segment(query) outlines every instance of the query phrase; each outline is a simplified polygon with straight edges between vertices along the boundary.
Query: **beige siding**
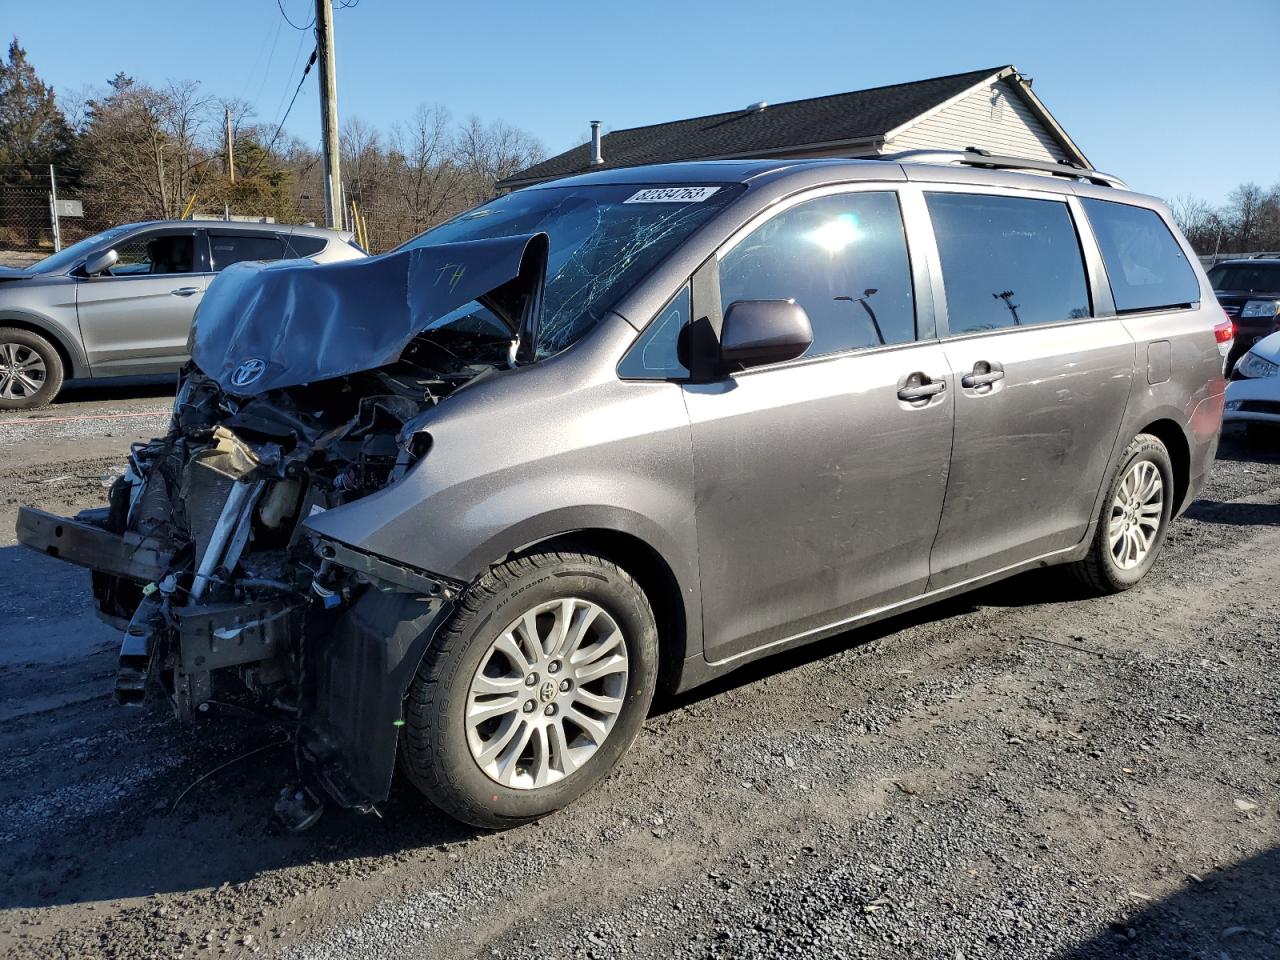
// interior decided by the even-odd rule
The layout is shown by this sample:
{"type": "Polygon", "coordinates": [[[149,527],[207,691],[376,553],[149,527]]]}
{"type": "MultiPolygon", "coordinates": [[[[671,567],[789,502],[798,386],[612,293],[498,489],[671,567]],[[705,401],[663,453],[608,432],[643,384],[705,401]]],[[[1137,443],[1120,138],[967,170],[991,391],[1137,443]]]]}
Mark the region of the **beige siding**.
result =
{"type": "Polygon", "coordinates": [[[977,88],[963,98],[911,127],[885,144],[885,152],[913,149],[961,149],[974,146],[999,154],[1029,159],[1062,161],[1068,158],[1067,153],[1048,131],[1007,79],[977,88]]]}

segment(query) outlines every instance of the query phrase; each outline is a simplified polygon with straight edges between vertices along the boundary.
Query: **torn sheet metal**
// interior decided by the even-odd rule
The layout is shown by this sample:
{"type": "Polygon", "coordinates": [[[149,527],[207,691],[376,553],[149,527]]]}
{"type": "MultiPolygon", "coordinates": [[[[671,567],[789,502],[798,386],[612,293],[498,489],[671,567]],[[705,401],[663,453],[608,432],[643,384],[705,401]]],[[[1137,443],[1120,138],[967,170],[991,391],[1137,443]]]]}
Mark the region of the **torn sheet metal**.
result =
{"type": "Polygon", "coordinates": [[[323,264],[307,260],[235,264],[220,275],[205,294],[192,331],[191,357],[201,370],[232,395],[253,396],[272,389],[310,383],[384,366],[397,360],[412,339],[450,311],[498,290],[521,275],[531,274],[525,258],[546,258],[547,235],[536,234],[418,247],[371,258],[323,264]]]}

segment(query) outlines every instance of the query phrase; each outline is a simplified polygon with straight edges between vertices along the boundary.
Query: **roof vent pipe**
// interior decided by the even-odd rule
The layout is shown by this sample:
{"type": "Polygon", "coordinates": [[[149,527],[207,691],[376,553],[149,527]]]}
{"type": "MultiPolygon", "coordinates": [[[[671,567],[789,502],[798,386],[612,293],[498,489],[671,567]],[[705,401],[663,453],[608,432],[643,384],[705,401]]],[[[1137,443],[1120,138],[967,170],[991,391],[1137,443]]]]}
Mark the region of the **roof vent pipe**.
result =
{"type": "Polygon", "coordinates": [[[601,122],[597,120],[590,121],[591,131],[591,156],[590,165],[594,166],[603,164],[604,160],[602,154],[601,122]]]}

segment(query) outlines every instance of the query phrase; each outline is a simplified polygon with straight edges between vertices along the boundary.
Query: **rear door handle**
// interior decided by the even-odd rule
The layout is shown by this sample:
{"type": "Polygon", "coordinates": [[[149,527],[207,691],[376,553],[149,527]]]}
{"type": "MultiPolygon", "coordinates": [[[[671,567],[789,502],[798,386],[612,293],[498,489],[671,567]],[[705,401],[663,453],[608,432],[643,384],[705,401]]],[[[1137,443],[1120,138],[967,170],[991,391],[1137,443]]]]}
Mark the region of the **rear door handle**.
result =
{"type": "Polygon", "coordinates": [[[900,400],[909,401],[924,400],[937,395],[945,391],[946,385],[945,380],[929,380],[923,373],[916,373],[908,377],[906,384],[898,390],[897,395],[900,400]]]}
{"type": "Polygon", "coordinates": [[[170,291],[172,295],[183,297],[188,297],[199,292],[199,287],[180,287],[170,291]]]}
{"type": "Polygon", "coordinates": [[[984,361],[980,361],[975,364],[973,371],[961,377],[961,386],[968,389],[987,387],[1004,378],[1006,374],[999,364],[994,364],[984,361]]]}

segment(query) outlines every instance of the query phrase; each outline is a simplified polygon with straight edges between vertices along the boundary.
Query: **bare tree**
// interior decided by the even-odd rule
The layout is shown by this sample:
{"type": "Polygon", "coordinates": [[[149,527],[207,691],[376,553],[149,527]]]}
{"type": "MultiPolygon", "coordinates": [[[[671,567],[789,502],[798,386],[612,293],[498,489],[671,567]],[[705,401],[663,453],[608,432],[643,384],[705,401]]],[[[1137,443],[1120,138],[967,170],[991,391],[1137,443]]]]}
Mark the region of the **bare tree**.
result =
{"type": "Polygon", "coordinates": [[[1213,242],[1213,234],[1220,229],[1220,222],[1212,206],[1202,199],[1191,195],[1182,195],[1170,202],[1170,208],[1179,227],[1196,249],[1200,249],[1213,242]]]}
{"type": "Polygon", "coordinates": [[[1239,185],[1228,197],[1227,205],[1224,211],[1225,218],[1232,227],[1234,249],[1239,252],[1246,252],[1255,249],[1258,242],[1265,198],[1263,189],[1256,182],[1239,185]]]}
{"type": "Polygon", "coordinates": [[[120,76],[112,83],[112,92],[101,100],[92,101],[84,138],[90,160],[85,178],[99,198],[134,216],[170,218],[179,216],[188,199],[209,174],[205,164],[216,155],[201,140],[208,123],[211,101],[200,94],[196,82],[172,82],[159,89],[120,76]]]}
{"type": "Polygon", "coordinates": [[[407,123],[394,127],[391,140],[392,148],[389,158],[390,173],[394,191],[408,218],[407,233],[413,234],[439,222],[460,207],[463,184],[463,172],[454,160],[455,145],[450,114],[445,107],[438,105],[419,105],[407,123]]]}
{"type": "Polygon", "coordinates": [[[526,132],[502,121],[486,124],[473,114],[458,132],[456,148],[457,162],[466,174],[465,197],[468,206],[485,201],[493,196],[495,183],[543,159],[545,150],[541,142],[526,132]]]}
{"type": "MultiPolygon", "coordinates": [[[[68,150],[60,155],[60,179],[85,206],[87,215],[80,225],[97,229],[129,219],[179,217],[195,197],[195,210],[273,217],[281,221],[318,220],[323,216],[319,155],[314,145],[291,138],[276,125],[256,123],[249,102],[208,95],[193,81],[154,85],[119,72],[103,90],[63,93],[59,102],[35,77],[15,43],[0,69],[0,133],[19,132],[15,142],[36,140],[23,132],[34,125],[38,111],[64,118],[68,150]],[[230,111],[235,157],[234,183],[223,165],[225,111],[230,111]]],[[[369,228],[373,249],[385,249],[494,195],[494,183],[543,158],[543,146],[527,132],[502,121],[487,123],[474,116],[458,125],[443,106],[423,105],[389,132],[380,131],[356,117],[348,118],[341,133],[345,192],[358,203],[369,228]]],[[[32,168],[49,161],[41,154],[38,162],[22,154],[19,163],[32,168]]]]}

